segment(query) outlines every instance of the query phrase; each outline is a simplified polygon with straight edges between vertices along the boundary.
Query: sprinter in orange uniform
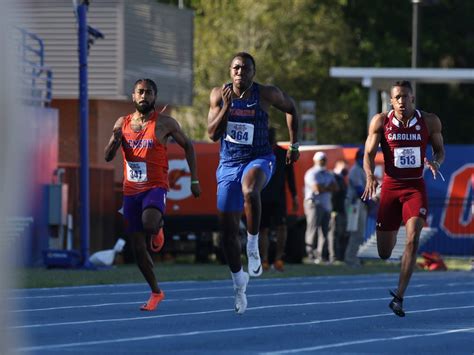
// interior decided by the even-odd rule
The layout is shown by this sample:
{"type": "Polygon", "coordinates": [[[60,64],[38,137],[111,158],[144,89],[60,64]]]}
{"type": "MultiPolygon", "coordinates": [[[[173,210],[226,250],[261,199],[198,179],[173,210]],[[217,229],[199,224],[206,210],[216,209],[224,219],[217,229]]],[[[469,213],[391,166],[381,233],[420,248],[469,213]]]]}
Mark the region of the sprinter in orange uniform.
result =
{"type": "Polygon", "coordinates": [[[146,311],[153,311],[164,298],[164,293],[159,287],[153,269],[153,261],[147,249],[147,237],[150,241],[150,250],[157,252],[162,248],[164,241],[162,228],[168,188],[168,172],[167,141],[170,136],[184,149],[186,158],[191,174],[191,190],[194,197],[198,197],[201,191],[197,174],[197,169],[195,153],[192,143],[182,130],[176,119],[155,111],[155,102],[157,94],[157,85],[150,79],[140,79],[135,82],[132,98],[136,112],[119,118],[114,125],[111,138],[105,149],[105,160],[110,161],[114,158],[118,148],[122,147],[124,175],[123,191],[124,195],[123,204],[123,212],[126,224],[126,230],[130,235],[137,265],[151,289],[151,295],[148,301],[139,309],[146,311]]]}

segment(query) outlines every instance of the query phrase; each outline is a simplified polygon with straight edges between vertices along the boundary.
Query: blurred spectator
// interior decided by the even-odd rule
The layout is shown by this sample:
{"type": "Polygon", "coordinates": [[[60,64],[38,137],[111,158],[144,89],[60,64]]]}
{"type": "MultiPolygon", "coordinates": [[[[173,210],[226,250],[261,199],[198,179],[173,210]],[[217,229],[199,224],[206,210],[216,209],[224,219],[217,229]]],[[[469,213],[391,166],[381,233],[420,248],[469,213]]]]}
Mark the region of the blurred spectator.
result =
{"type": "Polygon", "coordinates": [[[364,151],[361,147],[356,153],[355,162],[351,168],[348,175],[349,179],[346,202],[347,214],[347,230],[349,233],[349,241],[345,253],[344,261],[351,267],[360,267],[360,261],[357,255],[359,247],[362,243],[363,244],[367,219],[367,205],[361,199],[366,183],[366,176],[363,167],[363,161],[364,151]]]}
{"type": "Polygon", "coordinates": [[[329,237],[328,233],[329,229],[330,216],[332,209],[332,192],[337,191],[338,187],[334,175],[326,169],[327,159],[325,152],[316,152],[313,158],[314,166],[306,171],[304,179],[305,185],[305,193],[304,210],[307,224],[305,236],[306,250],[309,258],[316,263],[320,263],[326,249],[329,256],[329,262],[334,261],[334,243],[329,237]],[[315,250],[315,237],[318,233],[317,247],[315,250]]]}
{"type": "Polygon", "coordinates": [[[333,171],[338,187],[338,191],[333,192],[332,197],[332,203],[333,207],[331,215],[330,230],[330,237],[334,242],[335,261],[344,261],[344,254],[348,242],[347,219],[345,203],[347,192],[347,185],[345,178],[348,174],[347,162],[343,160],[337,160],[333,171]]]}
{"type": "Polygon", "coordinates": [[[273,268],[278,271],[284,271],[284,264],[283,259],[285,250],[287,235],[287,208],[286,199],[285,182],[287,183],[292,197],[292,209],[295,213],[298,208],[298,203],[293,164],[286,164],[286,159],[287,151],[276,143],[276,131],[272,126],[269,130],[269,140],[276,158],[275,165],[275,171],[267,186],[263,189],[261,194],[262,208],[259,242],[259,246],[263,269],[267,271],[270,267],[269,261],[269,239],[270,229],[276,230],[276,250],[273,268]]]}
{"type": "Polygon", "coordinates": [[[378,185],[376,189],[375,193],[370,200],[365,201],[367,208],[367,216],[366,229],[364,234],[365,240],[371,237],[376,231],[376,220],[379,206],[381,190],[383,175],[383,169],[381,165],[377,165],[374,170],[374,175],[378,182],[378,185]]]}

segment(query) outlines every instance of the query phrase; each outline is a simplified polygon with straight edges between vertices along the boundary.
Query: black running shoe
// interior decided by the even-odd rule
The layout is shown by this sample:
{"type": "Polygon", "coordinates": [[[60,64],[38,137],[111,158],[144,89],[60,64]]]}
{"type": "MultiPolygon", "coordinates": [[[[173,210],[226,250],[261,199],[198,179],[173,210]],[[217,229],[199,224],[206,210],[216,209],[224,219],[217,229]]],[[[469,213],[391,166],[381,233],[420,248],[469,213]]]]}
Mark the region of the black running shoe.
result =
{"type": "Polygon", "coordinates": [[[389,305],[389,306],[396,315],[400,317],[404,317],[405,313],[403,309],[403,298],[399,297],[396,291],[389,290],[390,294],[393,298],[389,305]]]}

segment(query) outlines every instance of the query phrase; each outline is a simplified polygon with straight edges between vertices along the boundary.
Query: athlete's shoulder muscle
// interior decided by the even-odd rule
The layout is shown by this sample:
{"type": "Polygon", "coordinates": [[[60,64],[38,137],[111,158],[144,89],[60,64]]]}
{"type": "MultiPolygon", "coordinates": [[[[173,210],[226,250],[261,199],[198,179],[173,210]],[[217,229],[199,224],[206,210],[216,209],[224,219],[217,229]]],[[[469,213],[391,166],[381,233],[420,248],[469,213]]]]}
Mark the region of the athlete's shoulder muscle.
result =
{"type": "Polygon", "coordinates": [[[384,113],[379,113],[373,116],[370,122],[369,127],[369,134],[373,134],[382,133],[384,121],[387,115],[387,113],[383,112],[384,113]]]}
{"type": "Polygon", "coordinates": [[[123,125],[127,116],[121,116],[123,117],[119,117],[116,121],[114,125],[114,129],[119,128],[121,128],[123,125]]]}
{"type": "Polygon", "coordinates": [[[423,112],[422,111],[422,116],[424,119],[427,127],[430,134],[436,133],[440,133],[442,129],[442,126],[441,121],[437,115],[433,113],[423,112]]]}
{"type": "Polygon", "coordinates": [[[210,97],[210,104],[211,108],[216,107],[220,105],[222,100],[222,87],[215,87],[211,90],[210,97]]]}

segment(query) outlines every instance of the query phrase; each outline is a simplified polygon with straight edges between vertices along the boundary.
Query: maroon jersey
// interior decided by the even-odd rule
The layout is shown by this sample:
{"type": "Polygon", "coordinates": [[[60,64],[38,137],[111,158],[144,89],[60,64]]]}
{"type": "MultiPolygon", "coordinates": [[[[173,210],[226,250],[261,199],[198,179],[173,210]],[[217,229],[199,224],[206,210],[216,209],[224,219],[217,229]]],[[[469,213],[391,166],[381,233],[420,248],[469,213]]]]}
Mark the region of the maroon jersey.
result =
{"type": "Polygon", "coordinates": [[[385,174],[391,178],[400,179],[417,179],[422,178],[423,174],[424,164],[426,149],[429,139],[429,132],[424,120],[419,110],[416,110],[414,117],[410,119],[405,128],[401,121],[396,118],[393,109],[384,117],[383,130],[383,135],[381,141],[381,145],[385,163],[385,174]]]}

